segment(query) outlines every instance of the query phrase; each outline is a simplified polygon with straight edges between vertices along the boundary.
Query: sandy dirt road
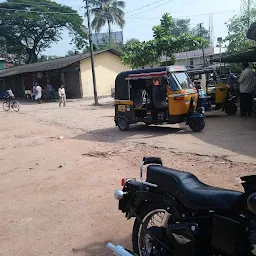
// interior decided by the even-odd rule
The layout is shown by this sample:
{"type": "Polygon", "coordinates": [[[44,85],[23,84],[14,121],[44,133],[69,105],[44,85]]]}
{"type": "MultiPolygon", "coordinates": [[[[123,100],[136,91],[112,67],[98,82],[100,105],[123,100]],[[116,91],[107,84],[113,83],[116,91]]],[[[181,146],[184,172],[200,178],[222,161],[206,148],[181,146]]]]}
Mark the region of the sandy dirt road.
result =
{"type": "Polygon", "coordinates": [[[113,124],[113,109],[108,100],[102,100],[105,104],[100,107],[94,107],[85,101],[70,102],[64,110],[55,103],[36,105],[23,104],[19,113],[0,111],[0,252],[0,256],[13,255],[27,256],[44,255],[108,255],[104,245],[109,241],[130,247],[132,221],[127,221],[117,208],[117,202],[113,197],[113,190],[120,187],[121,177],[138,177],[139,173],[138,165],[144,155],[156,155],[161,156],[165,165],[173,168],[190,171],[209,184],[232,189],[242,189],[238,181],[240,176],[256,173],[256,121],[252,119],[242,119],[238,117],[228,117],[218,111],[213,113],[206,119],[207,127],[201,134],[194,134],[185,126],[172,126],[149,127],[137,125],[127,132],[120,132],[113,124]]]}

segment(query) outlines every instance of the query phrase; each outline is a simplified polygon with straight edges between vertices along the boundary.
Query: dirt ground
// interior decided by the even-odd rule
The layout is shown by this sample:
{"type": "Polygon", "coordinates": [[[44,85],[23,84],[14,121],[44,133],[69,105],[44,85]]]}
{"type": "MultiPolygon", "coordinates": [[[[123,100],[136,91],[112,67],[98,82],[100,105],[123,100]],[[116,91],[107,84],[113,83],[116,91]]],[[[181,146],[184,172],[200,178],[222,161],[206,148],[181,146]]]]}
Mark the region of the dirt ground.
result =
{"type": "Polygon", "coordinates": [[[242,190],[238,178],[242,176],[256,173],[256,120],[252,118],[231,117],[219,112],[208,113],[205,130],[200,133],[193,133],[184,124],[171,126],[156,126],[134,125],[129,132],[120,132],[115,126],[113,120],[113,108],[109,99],[100,100],[105,105],[98,107],[92,106],[90,101],[69,102],[66,108],[59,108],[57,102],[38,105],[22,104],[19,113],[0,111],[0,252],[0,256],[15,255],[23,256],[50,255],[72,255],[76,256],[89,255],[108,255],[105,246],[108,241],[130,247],[131,234],[133,221],[127,221],[117,207],[117,202],[113,197],[113,190],[121,187],[120,182],[123,177],[139,177],[139,163],[145,155],[161,156],[165,165],[176,169],[189,171],[195,174],[203,181],[212,185],[233,189],[242,190]]]}

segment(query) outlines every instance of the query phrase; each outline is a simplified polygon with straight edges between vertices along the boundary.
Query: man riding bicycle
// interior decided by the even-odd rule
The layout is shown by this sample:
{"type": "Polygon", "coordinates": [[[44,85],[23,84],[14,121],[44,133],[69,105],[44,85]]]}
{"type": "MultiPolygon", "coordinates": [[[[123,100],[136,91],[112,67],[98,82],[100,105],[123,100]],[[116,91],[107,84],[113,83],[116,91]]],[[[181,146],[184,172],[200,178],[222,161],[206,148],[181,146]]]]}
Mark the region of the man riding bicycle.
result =
{"type": "Polygon", "coordinates": [[[9,90],[6,90],[5,96],[8,100],[9,106],[11,102],[11,99],[12,101],[15,97],[14,93],[13,93],[11,88],[7,89],[9,90]]]}

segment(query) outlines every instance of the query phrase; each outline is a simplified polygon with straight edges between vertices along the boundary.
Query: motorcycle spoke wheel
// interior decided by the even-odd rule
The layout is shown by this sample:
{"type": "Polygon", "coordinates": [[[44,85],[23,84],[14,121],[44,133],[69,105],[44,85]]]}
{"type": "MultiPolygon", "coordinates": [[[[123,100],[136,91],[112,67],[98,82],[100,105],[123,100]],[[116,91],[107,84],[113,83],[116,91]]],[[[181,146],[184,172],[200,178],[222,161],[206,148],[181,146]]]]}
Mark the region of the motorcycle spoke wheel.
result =
{"type": "Polygon", "coordinates": [[[138,242],[139,252],[140,256],[149,256],[154,255],[156,254],[152,252],[157,250],[154,245],[154,240],[148,232],[148,228],[149,229],[153,227],[162,227],[163,220],[165,215],[166,211],[162,209],[156,209],[147,214],[142,221],[143,225],[140,225],[138,236],[138,242]]]}

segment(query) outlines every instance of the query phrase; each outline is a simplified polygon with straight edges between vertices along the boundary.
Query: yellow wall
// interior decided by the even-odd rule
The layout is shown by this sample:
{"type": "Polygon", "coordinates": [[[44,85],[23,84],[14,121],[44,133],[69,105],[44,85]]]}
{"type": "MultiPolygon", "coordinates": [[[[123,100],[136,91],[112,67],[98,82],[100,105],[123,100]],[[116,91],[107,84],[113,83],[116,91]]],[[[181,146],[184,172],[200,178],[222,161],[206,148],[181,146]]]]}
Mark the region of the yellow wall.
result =
{"type": "MultiPolygon", "coordinates": [[[[131,68],[128,66],[126,66],[121,63],[121,58],[110,52],[104,52],[94,56],[97,87],[98,96],[107,96],[111,95],[111,88],[115,88],[115,79],[118,74],[123,71],[129,70],[131,68]]],[[[83,97],[93,97],[94,93],[93,92],[93,86],[91,66],[90,58],[81,61],[80,65],[81,79],[82,86],[83,90],[83,97]]]]}

